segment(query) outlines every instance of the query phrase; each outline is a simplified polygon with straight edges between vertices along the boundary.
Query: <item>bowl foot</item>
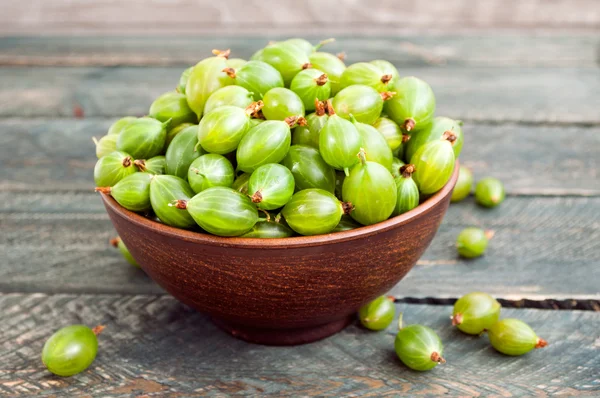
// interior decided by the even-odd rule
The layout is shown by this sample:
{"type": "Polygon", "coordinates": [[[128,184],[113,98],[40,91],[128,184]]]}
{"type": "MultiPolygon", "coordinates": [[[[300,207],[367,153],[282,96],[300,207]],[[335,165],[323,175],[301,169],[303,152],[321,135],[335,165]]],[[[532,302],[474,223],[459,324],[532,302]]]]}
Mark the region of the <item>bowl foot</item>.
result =
{"type": "Polygon", "coordinates": [[[299,345],[314,342],[330,336],[344,329],[354,319],[353,315],[346,318],[322,325],[310,327],[287,329],[276,329],[253,327],[231,323],[212,317],[212,321],[219,327],[235,337],[248,342],[259,344],[276,346],[299,345]]]}

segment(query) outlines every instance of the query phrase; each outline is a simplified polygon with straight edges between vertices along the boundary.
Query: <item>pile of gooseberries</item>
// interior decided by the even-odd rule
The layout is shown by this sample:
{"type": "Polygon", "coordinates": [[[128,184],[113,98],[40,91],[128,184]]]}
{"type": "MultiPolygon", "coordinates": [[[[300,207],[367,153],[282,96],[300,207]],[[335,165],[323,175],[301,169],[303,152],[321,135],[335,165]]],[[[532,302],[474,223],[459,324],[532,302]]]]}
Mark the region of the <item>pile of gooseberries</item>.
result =
{"type": "Polygon", "coordinates": [[[97,190],[110,195],[123,207],[174,227],[197,230],[224,237],[284,238],[299,235],[327,234],[375,224],[412,210],[424,200],[441,189],[449,180],[463,145],[462,122],[435,115],[435,95],[426,81],[410,76],[402,76],[390,61],[376,60],[346,65],[338,56],[319,50],[330,39],[314,45],[301,38],[270,43],[247,60],[230,57],[230,51],[214,50],[212,56],[185,70],[172,91],[160,95],[151,105],[146,117],[124,117],[113,124],[105,136],[96,141],[97,162],[94,173],[97,190]]]}

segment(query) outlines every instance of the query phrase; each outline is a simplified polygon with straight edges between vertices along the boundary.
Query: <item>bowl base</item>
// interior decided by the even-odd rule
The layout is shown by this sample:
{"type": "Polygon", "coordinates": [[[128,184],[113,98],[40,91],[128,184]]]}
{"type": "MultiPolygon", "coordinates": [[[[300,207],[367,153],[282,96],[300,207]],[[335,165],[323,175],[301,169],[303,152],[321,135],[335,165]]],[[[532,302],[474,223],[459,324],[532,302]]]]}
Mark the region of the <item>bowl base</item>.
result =
{"type": "Polygon", "coordinates": [[[320,340],[335,334],[343,329],[353,321],[354,315],[347,318],[318,326],[310,327],[287,329],[280,329],[260,328],[236,324],[224,321],[213,317],[212,321],[219,327],[235,337],[245,341],[257,344],[276,346],[285,346],[305,344],[320,340]]]}

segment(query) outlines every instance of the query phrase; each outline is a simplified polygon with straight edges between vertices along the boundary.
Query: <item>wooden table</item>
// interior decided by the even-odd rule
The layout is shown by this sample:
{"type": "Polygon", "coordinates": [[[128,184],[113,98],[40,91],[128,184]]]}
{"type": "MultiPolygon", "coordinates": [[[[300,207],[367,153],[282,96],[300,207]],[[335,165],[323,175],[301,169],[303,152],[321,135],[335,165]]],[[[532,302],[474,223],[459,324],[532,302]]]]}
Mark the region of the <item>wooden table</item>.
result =
{"type": "Polygon", "coordinates": [[[95,160],[91,136],[101,136],[115,119],[124,115],[144,115],[154,97],[174,87],[183,68],[210,54],[210,49],[230,47],[236,56],[246,57],[273,37],[218,38],[2,38],[0,46],[0,396],[100,395],[105,396],[275,395],[279,396],[414,395],[499,396],[600,395],[600,248],[600,75],[597,63],[598,39],[594,33],[553,33],[544,34],[518,32],[358,38],[342,37],[328,50],[347,52],[348,62],[385,57],[397,65],[402,75],[416,75],[430,82],[438,99],[438,114],[465,120],[466,143],[461,160],[473,169],[477,178],[491,174],[505,181],[508,197],[499,208],[488,210],[477,207],[471,199],[452,205],[431,247],[407,277],[391,291],[406,322],[426,324],[437,330],[445,344],[447,363],[426,374],[409,371],[395,357],[393,350],[394,329],[375,334],[353,325],[337,335],[314,344],[285,348],[250,345],[220,332],[207,318],[174,301],[139,270],[130,267],[108,243],[114,232],[97,195],[93,193],[92,170],[95,160]],[[472,290],[484,290],[502,299],[504,316],[525,319],[550,345],[521,358],[504,357],[490,348],[486,337],[468,337],[451,328],[449,320],[453,300],[472,290]],[[89,369],[76,377],[60,378],[49,375],[39,360],[44,340],[59,327],[73,323],[106,324],[97,359],[89,369]],[[459,230],[472,225],[493,229],[496,233],[486,256],[472,262],[458,259],[452,244],[459,230]]]}

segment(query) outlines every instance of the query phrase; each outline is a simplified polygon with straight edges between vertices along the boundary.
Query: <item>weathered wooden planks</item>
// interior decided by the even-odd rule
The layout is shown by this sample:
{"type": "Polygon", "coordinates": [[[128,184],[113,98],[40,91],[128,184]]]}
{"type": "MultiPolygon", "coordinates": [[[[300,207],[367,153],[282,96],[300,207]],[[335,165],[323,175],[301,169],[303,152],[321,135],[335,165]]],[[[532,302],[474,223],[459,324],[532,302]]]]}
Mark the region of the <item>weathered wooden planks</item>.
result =
{"type": "MultiPolygon", "coordinates": [[[[498,208],[490,210],[477,207],[471,199],[452,205],[433,243],[414,269],[390,292],[397,297],[434,298],[456,298],[473,289],[486,291],[508,300],[581,299],[600,299],[600,290],[597,281],[600,276],[597,265],[600,261],[600,198],[548,197],[510,197],[498,208]],[[459,231],[468,226],[478,226],[496,231],[485,257],[470,261],[460,259],[456,254],[454,243],[459,231]]],[[[2,192],[0,196],[0,226],[3,232],[0,238],[0,252],[5,251],[5,261],[0,263],[0,292],[154,293],[162,291],[140,271],[128,265],[107,242],[115,233],[96,194],[76,193],[2,192]]]]}
{"type": "MultiPolygon", "coordinates": [[[[347,35],[336,37],[336,42],[326,45],[323,50],[335,53],[343,51],[347,56],[347,63],[358,60],[384,58],[401,67],[436,65],[486,66],[567,67],[596,67],[597,34],[533,34],[527,31],[516,33],[485,33],[478,35],[451,35],[412,34],[408,31],[407,35],[366,37],[347,35]]],[[[228,36],[208,37],[204,36],[150,37],[15,37],[0,38],[0,65],[29,66],[183,66],[195,64],[202,56],[208,56],[213,48],[230,48],[234,54],[246,58],[250,57],[253,51],[263,46],[270,40],[281,40],[289,37],[276,32],[273,36],[234,37],[228,36]]],[[[316,36],[311,32],[310,41],[316,43],[330,36],[316,36]]]]}
{"type": "Polygon", "coordinates": [[[399,31],[437,31],[454,32],[467,29],[520,28],[597,29],[600,20],[594,0],[578,0],[576,7],[568,0],[555,0],[551,2],[541,2],[534,0],[490,0],[483,2],[475,2],[468,0],[457,0],[450,2],[420,2],[416,0],[359,2],[349,1],[323,3],[316,0],[297,2],[290,0],[266,3],[259,0],[233,1],[226,3],[217,3],[206,0],[193,2],[182,0],[154,3],[150,6],[142,0],[129,1],[118,6],[110,0],[96,0],[77,5],[65,0],[36,0],[25,3],[13,2],[4,8],[0,18],[1,34],[8,34],[124,34],[139,33],[168,34],[177,33],[234,34],[241,35],[254,32],[284,31],[302,35],[317,30],[322,30],[359,33],[373,31],[390,34],[399,31]]]}
{"type": "Polygon", "coordinates": [[[503,316],[519,318],[529,323],[549,343],[548,347],[517,358],[500,355],[490,347],[486,337],[466,336],[450,326],[451,307],[397,304],[397,312],[403,312],[405,324],[418,323],[430,326],[439,334],[445,345],[444,356],[448,362],[427,373],[410,371],[397,360],[393,348],[395,324],[383,332],[369,332],[354,324],[333,337],[308,345],[284,348],[250,345],[221,332],[203,316],[165,296],[75,295],[30,295],[10,294],[0,296],[0,348],[0,393],[10,396],[81,395],[124,396],[150,394],[165,396],[197,395],[344,396],[352,395],[377,396],[388,394],[437,396],[446,394],[464,396],[596,395],[600,389],[596,375],[600,361],[597,343],[600,313],[591,312],[503,309],[503,316]],[[74,323],[107,326],[99,338],[99,355],[88,371],[70,378],[59,378],[47,373],[39,359],[44,340],[59,327],[74,323]]]}
{"type": "MultiPolygon", "coordinates": [[[[596,176],[600,166],[597,155],[600,151],[600,128],[497,125],[478,123],[467,123],[464,127],[466,142],[461,159],[467,165],[472,167],[477,178],[492,175],[504,180],[509,194],[594,195],[600,195],[600,182],[596,176]]],[[[93,190],[92,172],[96,160],[91,136],[101,137],[114,119],[66,120],[27,119],[0,119],[0,190],[93,190]]]]}
{"type": "MultiPolygon", "coordinates": [[[[476,121],[581,124],[600,124],[600,115],[597,111],[596,94],[600,89],[600,78],[597,70],[592,68],[546,68],[526,67],[512,68],[490,67],[467,67],[451,66],[444,68],[430,66],[421,68],[409,67],[401,68],[402,75],[414,75],[422,78],[431,84],[436,94],[439,114],[443,114],[464,120],[476,121]]],[[[81,107],[86,117],[103,116],[145,115],[155,97],[174,88],[184,67],[150,67],[144,68],[122,67],[108,68],[96,67],[68,68],[46,67],[25,67],[21,68],[1,67],[0,72],[0,116],[53,117],[72,117],[76,106],[81,107]]],[[[369,57],[357,56],[357,60],[363,60],[369,57]]]]}

